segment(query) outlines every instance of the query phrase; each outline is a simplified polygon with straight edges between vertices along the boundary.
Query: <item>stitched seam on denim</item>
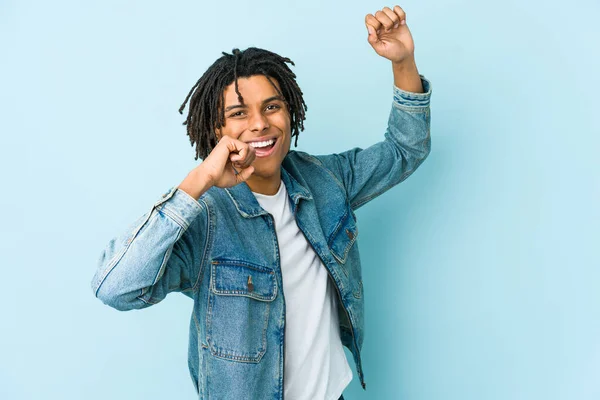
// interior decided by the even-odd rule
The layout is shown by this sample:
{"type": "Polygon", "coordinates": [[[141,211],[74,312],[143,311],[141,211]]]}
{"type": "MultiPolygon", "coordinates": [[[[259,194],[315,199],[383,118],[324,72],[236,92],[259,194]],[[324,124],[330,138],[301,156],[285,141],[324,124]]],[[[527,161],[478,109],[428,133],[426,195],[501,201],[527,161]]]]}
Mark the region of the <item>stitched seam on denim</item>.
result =
{"type": "Polygon", "coordinates": [[[169,217],[173,220],[181,227],[185,230],[189,227],[188,222],[180,216],[174,211],[169,209],[169,207],[162,206],[157,208],[157,210],[159,214],[163,215],[163,214],[169,217]]]}
{"type": "Polygon", "coordinates": [[[429,91],[421,93],[416,93],[404,92],[400,89],[394,88],[393,90],[393,94],[394,98],[397,98],[404,101],[409,101],[413,100],[422,101],[427,101],[430,99],[431,95],[431,91],[429,91]]]}
{"type": "Polygon", "coordinates": [[[256,264],[244,261],[245,260],[229,259],[214,259],[210,264],[225,265],[230,265],[246,267],[255,270],[262,272],[265,272],[273,274],[274,270],[266,266],[263,266],[256,264]]]}
{"type": "MultiPolygon", "coordinates": [[[[200,332],[200,325],[196,315],[195,310],[193,310],[192,315],[196,328],[198,335],[200,332]]],[[[202,342],[201,340],[201,344],[203,344],[202,342]]]]}
{"type": "Polygon", "coordinates": [[[231,199],[234,204],[235,207],[241,215],[245,217],[249,215],[247,214],[241,210],[236,200],[227,188],[224,189],[224,190],[231,199]]]}
{"type": "Polygon", "coordinates": [[[430,103],[429,99],[423,100],[419,99],[409,100],[402,99],[395,97],[394,98],[393,103],[398,106],[402,107],[411,108],[420,108],[429,107],[430,103]]]}
{"type": "Polygon", "coordinates": [[[349,274],[347,270],[346,269],[346,265],[345,263],[341,265],[341,269],[344,274],[347,278],[349,278],[349,274]]]}
{"type": "Polygon", "coordinates": [[[239,362],[252,363],[254,364],[259,363],[266,351],[262,351],[255,357],[242,356],[230,355],[225,353],[213,352],[212,348],[210,348],[211,353],[215,357],[223,359],[230,361],[235,361],[239,362]]]}
{"type": "MultiPolygon", "coordinates": [[[[205,319],[206,317],[206,332],[205,332],[207,343],[211,349],[209,350],[213,353],[211,342],[212,342],[211,334],[212,330],[212,310],[214,301],[213,296],[209,290],[206,295],[207,299],[207,309],[205,319]]],[[[211,280],[212,278],[212,272],[211,274],[211,280]]],[[[211,264],[211,269],[213,267],[211,264]]],[[[210,282],[209,285],[210,287],[210,282]]]]}
{"type": "Polygon", "coordinates": [[[266,303],[270,303],[274,300],[276,296],[270,297],[259,295],[254,295],[250,294],[246,291],[219,291],[215,288],[211,288],[212,292],[217,295],[225,297],[240,297],[240,296],[249,298],[266,303]]]}
{"type": "Polygon", "coordinates": [[[393,102],[393,106],[400,110],[408,112],[417,114],[420,113],[427,113],[427,110],[431,108],[430,107],[429,105],[423,106],[410,106],[399,104],[395,102],[393,102]]]}
{"type": "Polygon", "coordinates": [[[129,248],[141,229],[156,213],[153,213],[154,207],[148,214],[146,218],[142,221],[138,227],[134,229],[133,233],[130,238],[125,242],[127,243],[120,252],[114,255],[112,259],[108,263],[107,267],[98,282],[95,291],[95,295],[97,298],[97,293],[107,277],[113,270],[129,248]]]}
{"type": "Polygon", "coordinates": [[[265,313],[265,317],[263,325],[264,325],[262,341],[262,351],[257,361],[261,360],[266,351],[267,343],[267,336],[268,324],[270,316],[270,311],[271,303],[267,303],[267,309],[265,313]]]}
{"type": "Polygon", "coordinates": [[[251,214],[246,213],[246,212],[241,209],[238,203],[232,194],[228,189],[229,188],[224,188],[225,191],[231,199],[234,204],[235,207],[242,216],[246,218],[255,217],[261,215],[263,215],[267,212],[263,210],[257,210],[257,213],[251,214]]]}
{"type": "Polygon", "coordinates": [[[175,187],[171,187],[167,193],[165,193],[162,198],[154,203],[154,207],[157,207],[169,200],[174,194],[177,189],[177,187],[173,186],[175,187]]]}
{"type": "Polygon", "coordinates": [[[419,74],[420,79],[424,90],[422,93],[418,93],[406,91],[400,88],[393,84],[393,95],[395,99],[398,98],[398,101],[405,101],[409,102],[413,100],[422,101],[427,101],[431,98],[432,92],[432,87],[431,82],[427,79],[421,74],[419,74]]]}
{"type": "Polygon", "coordinates": [[[363,279],[359,280],[359,284],[356,292],[353,291],[353,295],[356,299],[360,299],[362,296],[362,280],[363,279]]]}
{"type": "Polygon", "coordinates": [[[212,241],[211,242],[212,236],[211,211],[206,202],[202,198],[202,203],[204,204],[207,216],[207,227],[205,243],[202,257],[200,263],[198,275],[195,283],[192,288],[194,292],[197,292],[199,286],[202,280],[204,271],[205,261],[207,259],[209,251],[209,247],[211,247],[212,241]]]}
{"type": "Polygon", "coordinates": [[[431,91],[423,93],[414,94],[410,94],[402,93],[401,90],[397,90],[394,87],[393,94],[393,101],[400,104],[421,106],[422,105],[426,105],[430,103],[431,91]]]}
{"type": "Polygon", "coordinates": [[[347,245],[344,251],[343,257],[344,261],[347,259],[347,256],[350,250],[353,245],[357,240],[359,232],[358,233],[358,229],[355,229],[355,232],[353,238],[347,245]]]}
{"type": "MultiPolygon", "coordinates": [[[[196,199],[188,193],[183,190],[179,189],[177,190],[180,190],[183,196],[189,198],[191,204],[195,204],[194,205],[190,207],[199,207],[201,212],[203,205],[204,204],[200,202],[200,199],[196,199]]],[[[187,201],[185,204],[186,207],[189,207],[189,205],[187,201]]]]}

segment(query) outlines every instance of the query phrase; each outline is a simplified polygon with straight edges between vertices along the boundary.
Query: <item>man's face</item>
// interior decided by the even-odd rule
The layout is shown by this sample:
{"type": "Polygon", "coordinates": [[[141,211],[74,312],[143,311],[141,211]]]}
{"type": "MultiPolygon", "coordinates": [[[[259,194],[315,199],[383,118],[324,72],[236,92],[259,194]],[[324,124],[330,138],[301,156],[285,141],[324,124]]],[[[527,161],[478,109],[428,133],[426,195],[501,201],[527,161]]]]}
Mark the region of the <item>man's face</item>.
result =
{"type": "MultiPolygon", "coordinates": [[[[291,140],[290,117],[285,100],[278,95],[277,91],[264,75],[256,75],[246,78],[238,78],[238,89],[244,100],[243,107],[240,103],[233,83],[226,88],[224,92],[225,125],[217,130],[217,138],[226,135],[249,144],[255,148],[256,158],[253,164],[255,171],[251,177],[267,179],[274,178],[279,178],[281,162],[289,151],[291,140]]],[[[277,79],[271,78],[274,83],[280,89],[277,79]]]]}

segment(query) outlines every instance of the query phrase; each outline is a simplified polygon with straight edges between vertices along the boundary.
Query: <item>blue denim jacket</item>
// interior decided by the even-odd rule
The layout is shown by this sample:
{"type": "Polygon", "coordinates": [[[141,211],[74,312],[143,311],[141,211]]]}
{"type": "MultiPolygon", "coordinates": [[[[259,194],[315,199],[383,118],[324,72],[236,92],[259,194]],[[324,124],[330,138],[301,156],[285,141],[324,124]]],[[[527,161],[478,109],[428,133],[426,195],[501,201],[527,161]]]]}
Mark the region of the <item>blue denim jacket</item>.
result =
{"type": "MultiPolygon", "coordinates": [[[[246,184],[242,183],[229,189],[211,188],[197,200],[175,186],[166,193],[122,235],[112,239],[102,253],[92,284],[94,294],[106,304],[119,310],[141,309],[160,302],[171,291],[181,292],[195,301],[190,322],[188,362],[192,379],[200,399],[283,399],[285,305],[276,232],[271,215],[262,209],[246,184]]],[[[315,156],[299,151],[290,151],[282,163],[281,176],[289,195],[297,224],[327,269],[335,285],[339,301],[340,330],[342,342],[352,353],[362,386],[366,389],[360,354],[363,342],[364,322],[363,284],[357,239],[358,233],[355,210],[411,175],[430,153],[430,82],[421,75],[424,93],[411,93],[393,87],[394,96],[384,140],[365,149],[356,148],[339,154],[315,156]]]]}

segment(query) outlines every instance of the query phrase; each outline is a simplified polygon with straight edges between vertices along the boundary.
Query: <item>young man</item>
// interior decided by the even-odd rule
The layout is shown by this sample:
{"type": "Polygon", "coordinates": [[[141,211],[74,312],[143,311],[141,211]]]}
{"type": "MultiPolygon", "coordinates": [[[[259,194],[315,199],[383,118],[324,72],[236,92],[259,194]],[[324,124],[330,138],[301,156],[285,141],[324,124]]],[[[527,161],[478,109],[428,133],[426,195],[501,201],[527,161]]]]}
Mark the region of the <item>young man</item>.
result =
{"type": "Polygon", "coordinates": [[[191,100],[186,125],[191,144],[196,144],[196,157],[204,160],[177,186],[170,190],[123,235],[112,240],[104,251],[92,284],[95,295],[108,305],[120,310],[140,309],[158,303],[171,291],[181,291],[195,301],[190,324],[189,371],[201,399],[338,399],[353,376],[342,347],[351,350],[361,384],[366,389],[360,354],[363,341],[364,308],[361,268],[356,240],[358,232],[354,210],[408,177],[430,153],[430,82],[418,74],[414,58],[414,44],[402,9],[398,6],[367,15],[368,41],[377,54],[392,61],[394,98],[384,140],[364,150],[357,148],[338,154],[316,156],[290,150],[291,140],[303,129],[306,107],[287,58],[265,50],[254,48],[222,55],[192,88],[180,110],[191,100]]]}

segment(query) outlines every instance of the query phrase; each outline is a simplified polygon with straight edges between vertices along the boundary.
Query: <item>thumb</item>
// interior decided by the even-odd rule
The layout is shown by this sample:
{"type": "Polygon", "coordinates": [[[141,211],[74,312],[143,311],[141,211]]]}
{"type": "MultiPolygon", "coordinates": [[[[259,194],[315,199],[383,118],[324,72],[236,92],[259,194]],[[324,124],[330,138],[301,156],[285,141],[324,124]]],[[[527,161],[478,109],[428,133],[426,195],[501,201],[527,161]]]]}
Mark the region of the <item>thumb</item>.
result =
{"type": "Polygon", "coordinates": [[[375,30],[371,25],[367,24],[366,25],[368,32],[368,42],[373,45],[373,44],[377,42],[378,38],[375,30]]]}
{"type": "Polygon", "coordinates": [[[244,182],[251,176],[254,171],[254,167],[253,166],[249,166],[249,167],[243,169],[237,174],[236,175],[236,179],[238,184],[244,182]]]}

